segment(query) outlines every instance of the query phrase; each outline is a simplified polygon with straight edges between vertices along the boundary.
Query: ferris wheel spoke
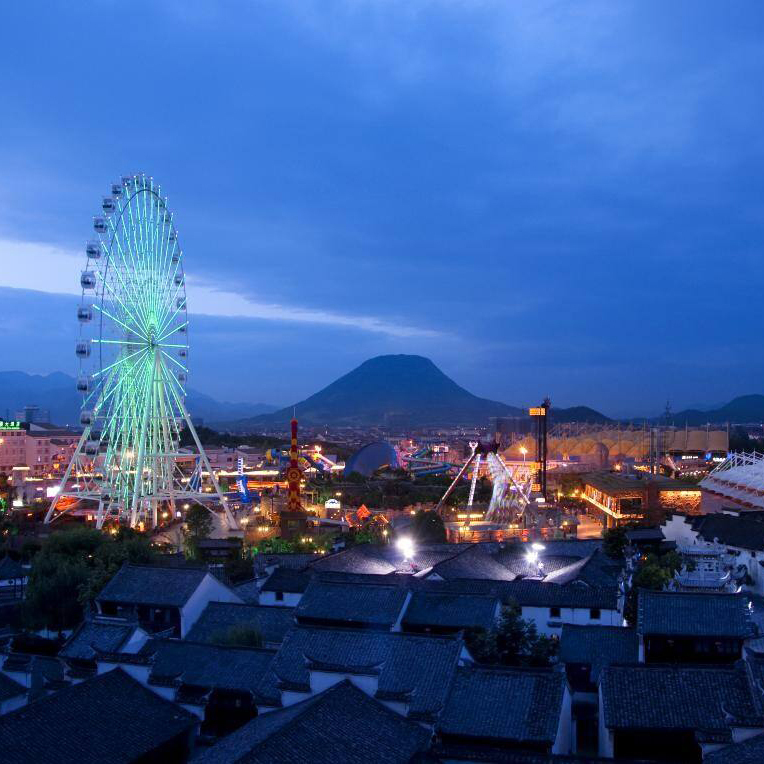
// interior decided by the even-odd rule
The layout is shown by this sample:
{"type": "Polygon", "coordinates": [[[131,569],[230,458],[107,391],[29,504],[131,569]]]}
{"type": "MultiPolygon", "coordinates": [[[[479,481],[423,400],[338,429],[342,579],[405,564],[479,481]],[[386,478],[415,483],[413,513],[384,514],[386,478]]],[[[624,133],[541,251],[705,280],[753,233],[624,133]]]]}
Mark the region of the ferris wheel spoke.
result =
{"type": "MultiPolygon", "coordinates": [[[[166,338],[170,336],[184,327],[187,327],[189,322],[187,320],[167,331],[156,341],[161,344],[166,338]]],[[[183,345],[178,345],[178,347],[187,347],[187,344],[183,345]]]]}
{"type": "Polygon", "coordinates": [[[113,315],[103,307],[94,304],[95,308],[124,328],[126,330],[130,332],[135,332],[143,341],[148,342],[149,340],[143,333],[141,329],[136,325],[130,326],[113,315]]]}
{"type": "Polygon", "coordinates": [[[94,373],[93,377],[103,375],[107,371],[111,369],[119,366],[124,363],[131,358],[148,352],[148,348],[144,347],[126,356],[120,358],[115,362],[104,368],[94,373]]]}

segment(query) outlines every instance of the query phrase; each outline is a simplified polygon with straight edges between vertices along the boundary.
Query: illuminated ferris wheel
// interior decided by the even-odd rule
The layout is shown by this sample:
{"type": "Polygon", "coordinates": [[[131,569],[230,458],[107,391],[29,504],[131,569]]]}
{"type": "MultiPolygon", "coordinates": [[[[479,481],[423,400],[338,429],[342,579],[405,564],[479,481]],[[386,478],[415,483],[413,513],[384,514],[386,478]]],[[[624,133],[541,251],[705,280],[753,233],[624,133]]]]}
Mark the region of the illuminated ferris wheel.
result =
{"type": "Polygon", "coordinates": [[[83,435],[45,520],[49,523],[65,512],[89,504],[99,528],[108,518],[135,525],[157,526],[159,512],[176,514],[176,502],[199,502],[211,509],[213,503],[223,510],[227,526],[236,527],[184,404],[188,368],[188,320],[182,256],[172,215],[158,185],[149,176],[128,176],[111,186],[111,194],[102,200],[102,213],[93,219],[96,238],[86,243],[87,266],[81,274],[82,299],[77,314],[80,330],[75,352],[80,364],[77,388],[83,397],[81,416],[83,435]],[[185,425],[197,448],[193,453],[179,451],[180,434],[185,425]],[[202,472],[209,475],[213,492],[202,491],[202,472]]]}

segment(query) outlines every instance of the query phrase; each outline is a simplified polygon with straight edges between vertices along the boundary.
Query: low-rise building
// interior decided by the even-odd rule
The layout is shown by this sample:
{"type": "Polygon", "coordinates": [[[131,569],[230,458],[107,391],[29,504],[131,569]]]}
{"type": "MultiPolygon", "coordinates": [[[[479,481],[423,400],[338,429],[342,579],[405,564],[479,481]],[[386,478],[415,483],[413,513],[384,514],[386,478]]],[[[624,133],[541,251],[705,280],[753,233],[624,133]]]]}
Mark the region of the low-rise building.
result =
{"type": "Polygon", "coordinates": [[[742,656],[744,642],[756,634],[750,611],[748,597],[742,594],[679,592],[639,590],[638,595],[637,631],[639,638],[640,660],[646,663],[733,663],[742,656]]]}
{"type": "Polygon", "coordinates": [[[184,637],[211,601],[243,604],[242,600],[230,589],[203,568],[184,568],[126,564],[116,573],[95,600],[101,615],[136,618],[147,631],[171,632],[176,637],[184,637]]]}

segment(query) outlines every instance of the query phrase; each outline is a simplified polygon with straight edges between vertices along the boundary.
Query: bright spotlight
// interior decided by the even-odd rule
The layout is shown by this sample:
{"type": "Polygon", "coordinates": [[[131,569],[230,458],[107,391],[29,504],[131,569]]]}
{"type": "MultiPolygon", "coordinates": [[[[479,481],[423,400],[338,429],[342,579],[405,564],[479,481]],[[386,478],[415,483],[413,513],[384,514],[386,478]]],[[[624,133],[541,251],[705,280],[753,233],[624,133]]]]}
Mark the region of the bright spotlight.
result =
{"type": "Polygon", "coordinates": [[[415,550],[414,543],[412,539],[408,537],[402,537],[396,541],[396,546],[406,559],[413,557],[415,550]]]}

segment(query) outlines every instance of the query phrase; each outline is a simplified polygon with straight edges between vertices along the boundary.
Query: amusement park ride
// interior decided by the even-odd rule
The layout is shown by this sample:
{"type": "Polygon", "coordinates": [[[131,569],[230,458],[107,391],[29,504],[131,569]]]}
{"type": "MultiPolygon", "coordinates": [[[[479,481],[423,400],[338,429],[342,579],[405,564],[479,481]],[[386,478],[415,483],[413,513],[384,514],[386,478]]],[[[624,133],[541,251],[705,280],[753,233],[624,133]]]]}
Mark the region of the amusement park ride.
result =
{"type": "Polygon", "coordinates": [[[473,467],[467,504],[468,509],[473,506],[476,486],[483,460],[485,460],[492,483],[492,495],[485,517],[486,522],[502,525],[508,525],[522,522],[523,517],[532,500],[531,494],[533,482],[533,473],[525,469],[525,475],[516,474],[504,462],[498,452],[498,442],[487,443],[472,441],[468,444],[472,452],[458,472],[434,510],[441,513],[445,502],[460,482],[468,473],[470,466],[473,467]]]}
{"type": "Polygon", "coordinates": [[[197,503],[220,515],[229,531],[238,528],[184,404],[189,348],[187,306],[183,263],[173,216],[153,179],[141,174],[123,177],[102,200],[102,212],[92,221],[97,238],[86,243],[86,265],[80,277],[82,296],[77,315],[81,334],[75,349],[81,366],[76,388],[83,396],[80,420],[84,430],[45,520],[49,524],[68,512],[87,512],[95,517],[97,528],[109,520],[135,526],[156,527],[161,510],[163,516],[176,517],[178,504],[197,503]],[[180,436],[185,426],[196,448],[180,450],[180,436]],[[209,476],[210,489],[203,491],[202,474],[209,476]]]}

